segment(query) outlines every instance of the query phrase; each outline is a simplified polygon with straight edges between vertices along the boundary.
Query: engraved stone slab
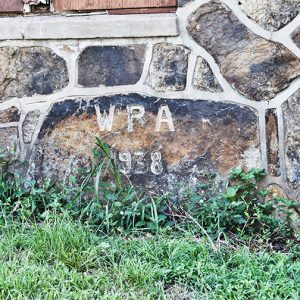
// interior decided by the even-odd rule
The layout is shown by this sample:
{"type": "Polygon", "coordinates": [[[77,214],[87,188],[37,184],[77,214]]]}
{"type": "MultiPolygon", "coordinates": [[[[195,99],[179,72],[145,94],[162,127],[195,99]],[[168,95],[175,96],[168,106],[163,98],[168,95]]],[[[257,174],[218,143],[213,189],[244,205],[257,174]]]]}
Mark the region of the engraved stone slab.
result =
{"type": "Polygon", "coordinates": [[[93,159],[91,151],[95,146],[95,136],[98,136],[112,147],[112,152],[123,174],[129,177],[134,184],[153,190],[167,191],[173,189],[179,181],[195,184],[203,172],[215,173],[219,179],[225,176],[229,170],[238,165],[245,165],[249,167],[258,157],[249,157],[248,153],[255,153],[260,155],[258,129],[256,112],[249,108],[229,103],[212,102],[204,100],[197,101],[160,99],[136,94],[131,94],[87,99],[70,99],[53,105],[46,118],[41,129],[31,161],[30,174],[37,178],[45,177],[54,179],[61,178],[69,174],[76,174],[76,170],[80,167],[89,165],[93,159]]]}

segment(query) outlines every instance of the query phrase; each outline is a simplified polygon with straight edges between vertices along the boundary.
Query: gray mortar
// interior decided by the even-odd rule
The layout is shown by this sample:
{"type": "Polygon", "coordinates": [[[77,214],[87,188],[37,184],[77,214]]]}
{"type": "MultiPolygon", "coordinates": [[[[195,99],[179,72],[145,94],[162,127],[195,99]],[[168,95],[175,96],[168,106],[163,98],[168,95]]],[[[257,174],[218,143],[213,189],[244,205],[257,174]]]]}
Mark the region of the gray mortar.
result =
{"type": "MultiPolygon", "coordinates": [[[[281,105],[300,88],[300,79],[295,79],[288,88],[281,92],[269,101],[263,102],[251,101],[237,92],[229,85],[221,74],[220,69],[210,54],[192,40],[186,30],[186,23],[189,16],[201,5],[209,1],[203,0],[191,1],[187,6],[178,9],[177,16],[179,35],[165,36],[165,28],[157,28],[155,38],[141,32],[134,37],[131,28],[136,25],[135,16],[126,16],[126,27],[122,31],[122,36],[109,38],[105,37],[91,39],[86,37],[84,29],[80,30],[76,39],[63,39],[62,32],[57,31],[55,37],[50,40],[30,39],[24,39],[23,31],[17,32],[23,25],[14,23],[10,26],[9,19],[1,21],[5,23],[5,30],[0,33],[0,47],[6,46],[17,47],[47,47],[66,61],[69,74],[69,83],[67,87],[50,95],[23,97],[20,102],[20,98],[10,98],[0,104],[0,112],[14,106],[20,109],[22,116],[20,122],[23,122],[28,112],[40,110],[41,114],[39,121],[33,134],[31,145],[25,145],[21,138],[22,158],[29,157],[46,114],[54,103],[66,98],[87,97],[125,93],[140,93],[160,98],[179,99],[205,99],[213,101],[227,101],[252,107],[258,111],[260,118],[260,132],[262,157],[266,161],[266,155],[265,124],[262,118],[265,114],[267,109],[273,108],[277,109],[279,135],[280,167],[281,176],[277,178],[267,178],[266,183],[277,183],[284,188],[290,197],[296,197],[299,193],[288,188],[286,182],[286,173],[284,161],[284,131],[281,105]],[[81,87],[76,84],[77,72],[77,59],[84,48],[91,46],[124,46],[133,44],[146,44],[147,48],[143,73],[140,80],[135,85],[127,86],[122,86],[86,88],[81,87]],[[190,49],[191,53],[189,63],[187,77],[187,88],[183,91],[171,91],[167,93],[155,91],[145,83],[150,65],[153,45],[159,43],[168,43],[182,45],[190,49]],[[206,92],[195,89],[191,83],[193,79],[193,72],[197,56],[201,56],[207,61],[221,86],[224,91],[219,93],[206,92]]],[[[280,42],[300,59],[300,50],[292,40],[291,36],[300,25],[300,15],[283,28],[275,32],[267,31],[247,17],[240,7],[237,0],[222,0],[228,6],[243,24],[255,34],[271,41],[280,42]]],[[[22,123],[18,124],[0,124],[0,128],[13,127],[17,125],[21,135],[22,123]]],[[[31,17],[28,21],[33,23],[36,17],[31,17]]],[[[162,16],[153,16],[158,22],[162,16]]],[[[84,27],[78,18],[78,27],[84,27]]],[[[42,25],[47,27],[47,22],[45,18],[42,25]]],[[[69,22],[67,17],[61,22],[69,22]]]]}

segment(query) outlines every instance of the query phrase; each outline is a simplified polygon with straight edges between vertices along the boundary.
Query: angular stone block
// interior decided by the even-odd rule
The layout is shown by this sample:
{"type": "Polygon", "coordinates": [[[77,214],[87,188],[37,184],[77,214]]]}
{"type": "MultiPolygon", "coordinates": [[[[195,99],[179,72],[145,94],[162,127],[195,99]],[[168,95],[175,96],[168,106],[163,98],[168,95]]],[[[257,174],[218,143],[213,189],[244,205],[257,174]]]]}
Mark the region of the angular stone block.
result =
{"type": "Polygon", "coordinates": [[[193,82],[194,87],[195,87],[200,90],[204,91],[213,92],[222,92],[223,90],[215,76],[206,60],[201,57],[198,57],[194,73],[193,82]]]}
{"type": "Polygon", "coordinates": [[[285,157],[287,174],[287,178],[288,182],[292,188],[296,189],[300,187],[300,134],[299,136],[300,128],[300,90],[297,92],[284,103],[282,107],[284,120],[285,136],[285,157]]]}
{"type": "Polygon", "coordinates": [[[292,36],[292,38],[296,45],[300,48],[300,26],[294,33],[292,36]]]}
{"type": "Polygon", "coordinates": [[[218,179],[223,178],[234,167],[238,165],[253,166],[251,160],[256,164],[256,156],[260,156],[259,144],[258,123],[256,112],[250,108],[228,103],[212,102],[203,100],[195,101],[181,99],[177,100],[170,100],[144,96],[136,94],[92,98],[87,101],[83,100],[70,99],[53,105],[42,126],[31,160],[30,174],[37,178],[51,178],[56,180],[75,173],[79,167],[87,166],[94,160],[91,151],[95,146],[95,136],[100,137],[113,148],[112,154],[115,158],[121,170],[135,185],[146,187],[152,190],[166,191],[174,189],[181,180],[189,184],[196,184],[203,173],[216,174],[218,179]]]}
{"type": "Polygon", "coordinates": [[[32,96],[36,94],[43,95],[47,95],[66,87],[68,83],[68,73],[65,61],[51,50],[47,48],[38,47],[24,48],[2,47],[0,50],[0,102],[2,102],[6,99],[12,97],[25,97],[32,96]]]}
{"type": "Polygon", "coordinates": [[[199,7],[197,11],[189,18],[187,29],[193,39],[213,56],[220,68],[222,74],[231,85],[242,94],[250,99],[258,101],[272,99],[281,91],[288,87],[291,82],[300,75],[300,60],[290,51],[281,44],[269,41],[252,33],[246,26],[242,24],[229,8],[217,1],[211,1],[199,7]]]}
{"type": "Polygon", "coordinates": [[[109,86],[132,85],[138,82],[142,74],[144,65],[145,53],[145,45],[133,45],[131,46],[93,46],[87,48],[81,53],[78,64],[78,80],[79,84],[88,87],[96,87],[102,85],[109,86]]]}
{"type": "Polygon", "coordinates": [[[153,50],[153,55],[150,67],[149,74],[148,83],[154,90],[163,92],[172,91],[181,91],[185,89],[186,85],[187,71],[188,65],[188,61],[190,50],[184,46],[165,43],[155,44],[153,50]]]}
{"type": "Polygon", "coordinates": [[[18,149],[19,144],[18,137],[18,129],[15,127],[10,127],[6,128],[0,128],[0,149],[3,149],[10,152],[14,151],[14,149],[18,149]]]}
{"type": "Polygon", "coordinates": [[[249,17],[255,21],[265,29],[271,31],[275,31],[283,27],[296,17],[300,11],[300,4],[299,0],[244,0],[239,0],[241,8],[249,17]]]}
{"type": "Polygon", "coordinates": [[[3,111],[0,111],[0,124],[14,122],[18,122],[20,118],[20,114],[19,110],[15,107],[12,107],[3,111]]]}
{"type": "Polygon", "coordinates": [[[30,111],[26,116],[24,121],[22,125],[22,130],[24,143],[27,144],[31,143],[34,132],[37,124],[39,120],[40,115],[40,111],[30,111]]]}
{"type": "Polygon", "coordinates": [[[276,176],[276,177],[280,176],[280,170],[279,149],[279,143],[278,126],[278,122],[276,110],[270,109],[266,111],[266,134],[267,146],[267,150],[269,173],[272,176],[276,176]]]}
{"type": "Polygon", "coordinates": [[[177,0],[177,5],[180,7],[185,6],[189,4],[195,0],[177,0]]]}

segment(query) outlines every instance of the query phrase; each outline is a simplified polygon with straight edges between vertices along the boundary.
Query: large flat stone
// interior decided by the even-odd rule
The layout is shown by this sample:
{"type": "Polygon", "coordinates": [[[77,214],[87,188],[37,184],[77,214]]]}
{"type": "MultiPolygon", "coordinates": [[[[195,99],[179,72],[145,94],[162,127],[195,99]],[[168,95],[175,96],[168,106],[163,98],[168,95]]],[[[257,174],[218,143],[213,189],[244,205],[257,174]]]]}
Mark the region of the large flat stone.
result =
{"type": "Polygon", "coordinates": [[[291,82],[300,75],[300,60],[291,52],[281,44],[269,41],[252,33],[246,26],[242,24],[229,8],[217,1],[212,1],[199,7],[197,11],[189,18],[187,29],[192,38],[201,46],[211,54],[219,65],[222,74],[231,85],[242,94],[250,99],[258,101],[272,99],[281,91],[288,87],[291,82]]]}
{"type": "Polygon", "coordinates": [[[300,1],[298,0],[240,0],[240,5],[242,9],[249,17],[255,21],[265,29],[271,31],[275,31],[283,27],[296,17],[300,11],[300,1]]]}
{"type": "Polygon", "coordinates": [[[68,73],[65,61],[51,50],[47,48],[38,47],[24,48],[2,47],[0,50],[0,102],[8,98],[15,97],[20,97],[32,96],[36,94],[43,95],[47,95],[66,87],[68,83],[68,73]]]}
{"type": "Polygon", "coordinates": [[[88,87],[94,87],[102,85],[108,86],[131,85],[136,84],[139,80],[143,71],[145,55],[145,45],[132,45],[130,46],[95,46],[86,48],[80,55],[78,66],[78,80],[79,84],[88,87]]]}
{"type": "Polygon", "coordinates": [[[229,170],[238,165],[243,165],[247,167],[256,166],[257,159],[260,159],[259,138],[256,112],[249,108],[227,103],[213,102],[202,100],[197,101],[161,99],[134,94],[130,94],[81,100],[71,99],[53,105],[44,122],[35,146],[35,151],[32,156],[30,174],[37,178],[51,178],[56,180],[75,173],[79,167],[88,166],[93,159],[91,151],[95,146],[95,136],[98,136],[111,146],[121,170],[135,185],[147,187],[148,189],[164,191],[171,190],[181,181],[196,184],[203,173],[216,174],[218,179],[226,177],[229,170]],[[104,126],[103,113],[115,110],[110,128],[104,126]]]}
{"type": "Polygon", "coordinates": [[[185,89],[186,85],[187,73],[188,65],[188,61],[190,50],[184,46],[171,44],[167,43],[160,43],[153,46],[153,55],[150,67],[148,79],[148,83],[154,90],[163,92],[170,91],[180,91],[185,89]]]}
{"type": "Polygon", "coordinates": [[[300,128],[300,90],[297,92],[284,103],[282,107],[284,119],[285,137],[285,157],[287,174],[287,178],[288,182],[292,188],[296,189],[300,187],[300,134],[299,136],[300,128]]]}

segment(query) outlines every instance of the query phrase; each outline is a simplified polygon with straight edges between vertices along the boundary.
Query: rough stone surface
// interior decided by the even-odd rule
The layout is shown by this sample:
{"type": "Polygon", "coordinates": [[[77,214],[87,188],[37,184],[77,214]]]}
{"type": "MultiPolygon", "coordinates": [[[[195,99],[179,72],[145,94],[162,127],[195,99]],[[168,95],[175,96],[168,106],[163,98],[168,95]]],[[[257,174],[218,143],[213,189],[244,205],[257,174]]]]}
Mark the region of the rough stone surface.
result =
{"type": "Polygon", "coordinates": [[[300,134],[299,136],[300,128],[300,90],[297,92],[284,103],[282,107],[284,119],[285,135],[285,156],[287,175],[287,180],[291,187],[295,189],[299,188],[300,184],[300,134]]]}
{"type": "Polygon", "coordinates": [[[292,36],[292,38],[296,45],[300,48],[300,26],[292,36]]]}
{"type": "Polygon", "coordinates": [[[267,195],[267,200],[271,200],[275,198],[288,198],[287,194],[284,190],[283,188],[276,184],[270,184],[267,188],[267,190],[269,193],[268,197],[267,195]]]}
{"type": "Polygon", "coordinates": [[[14,147],[18,148],[19,143],[18,138],[18,129],[15,127],[9,127],[7,128],[0,128],[0,149],[4,149],[8,151],[12,151],[16,148],[14,147]]]}
{"type": "Polygon", "coordinates": [[[3,111],[0,111],[0,124],[14,122],[18,122],[20,118],[20,114],[19,110],[15,107],[12,107],[3,111]]]}
{"type": "Polygon", "coordinates": [[[22,125],[22,130],[24,143],[27,144],[31,143],[34,132],[40,116],[40,112],[38,111],[30,111],[26,116],[24,121],[22,125]]]}
{"type": "Polygon", "coordinates": [[[178,0],[177,2],[179,7],[185,6],[189,4],[195,0],[178,0]]]}
{"type": "Polygon", "coordinates": [[[79,84],[88,87],[96,87],[102,85],[109,86],[132,85],[138,82],[142,74],[144,65],[145,53],[145,45],[133,45],[131,46],[95,46],[86,48],[80,55],[78,66],[78,80],[79,84]]]}
{"type": "MultiPolygon", "coordinates": [[[[89,165],[92,160],[91,150],[95,147],[95,136],[98,136],[114,148],[113,152],[122,171],[126,174],[134,184],[156,190],[165,191],[174,189],[179,181],[195,184],[203,172],[218,174],[216,178],[223,178],[234,166],[247,164],[246,167],[251,167],[251,162],[246,152],[253,153],[253,149],[259,149],[259,137],[257,125],[257,115],[252,109],[228,103],[213,102],[202,100],[197,101],[161,99],[134,94],[95,98],[88,100],[67,100],[54,104],[45,120],[35,146],[35,151],[32,156],[30,174],[37,178],[62,178],[70,174],[76,174],[76,168],[89,165]],[[111,106],[116,106],[111,131],[100,131],[99,120],[100,113],[108,112],[111,106]],[[128,124],[131,114],[128,109],[137,105],[145,109],[143,117],[139,119],[133,118],[132,132],[128,124]],[[168,119],[169,123],[165,122],[161,123],[160,131],[156,131],[159,118],[159,110],[167,107],[171,115],[171,122],[167,117],[166,111],[161,115],[164,121],[168,119]],[[99,107],[98,115],[96,107],[99,107]]],[[[134,117],[139,112],[133,111],[134,117]]]]}
{"type": "Polygon", "coordinates": [[[278,125],[278,124],[276,110],[271,109],[267,111],[266,116],[266,133],[267,149],[269,173],[272,176],[276,176],[276,177],[280,176],[280,171],[279,150],[278,125]]]}
{"type": "Polygon", "coordinates": [[[240,0],[240,5],[242,9],[249,17],[255,21],[265,29],[271,31],[275,31],[283,27],[296,17],[300,11],[300,1],[298,0],[240,0]]]}
{"type": "Polygon", "coordinates": [[[196,88],[203,91],[216,92],[222,92],[223,90],[215,76],[206,60],[201,57],[198,57],[194,73],[193,84],[196,88]]]}
{"type": "Polygon", "coordinates": [[[186,86],[186,82],[188,65],[188,61],[190,50],[183,46],[164,43],[160,43],[155,45],[154,44],[152,61],[150,66],[148,83],[154,90],[163,92],[168,91],[180,91],[184,90],[186,86]]]}
{"type": "Polygon", "coordinates": [[[67,86],[68,82],[68,73],[65,61],[49,49],[40,47],[22,48],[2,47],[0,50],[0,102],[7,98],[14,97],[32,96],[36,94],[43,95],[48,95],[67,86]]]}
{"type": "Polygon", "coordinates": [[[250,99],[258,101],[271,99],[278,93],[289,86],[290,82],[300,75],[300,60],[292,53],[281,44],[272,42],[255,35],[249,31],[227,7],[216,1],[212,1],[201,6],[189,19],[187,29],[189,33],[195,41],[212,55],[218,64],[225,79],[238,91],[250,99]]]}

